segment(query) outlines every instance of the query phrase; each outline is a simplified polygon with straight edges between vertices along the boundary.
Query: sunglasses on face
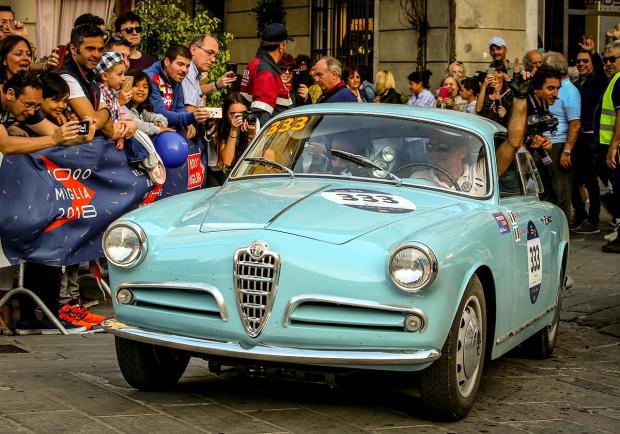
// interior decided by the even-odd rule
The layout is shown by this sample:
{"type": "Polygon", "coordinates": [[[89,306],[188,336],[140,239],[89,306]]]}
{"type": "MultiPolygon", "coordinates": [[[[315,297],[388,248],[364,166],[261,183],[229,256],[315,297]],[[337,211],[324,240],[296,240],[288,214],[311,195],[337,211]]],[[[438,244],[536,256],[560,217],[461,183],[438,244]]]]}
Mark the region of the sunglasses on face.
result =
{"type": "Polygon", "coordinates": [[[141,27],[143,26],[138,26],[134,27],[128,27],[124,29],[119,30],[128,34],[138,33],[138,34],[142,33],[143,28],[141,27]]]}
{"type": "Polygon", "coordinates": [[[282,66],[281,69],[282,73],[292,73],[294,71],[294,67],[290,66],[282,66]]]}
{"type": "Polygon", "coordinates": [[[582,64],[587,64],[589,63],[589,59],[585,58],[581,59],[577,59],[576,62],[577,64],[584,63],[582,64]]]}
{"type": "Polygon", "coordinates": [[[611,64],[615,63],[618,58],[620,58],[620,56],[610,56],[608,57],[603,57],[602,59],[604,64],[608,62],[613,63],[611,64]]]}

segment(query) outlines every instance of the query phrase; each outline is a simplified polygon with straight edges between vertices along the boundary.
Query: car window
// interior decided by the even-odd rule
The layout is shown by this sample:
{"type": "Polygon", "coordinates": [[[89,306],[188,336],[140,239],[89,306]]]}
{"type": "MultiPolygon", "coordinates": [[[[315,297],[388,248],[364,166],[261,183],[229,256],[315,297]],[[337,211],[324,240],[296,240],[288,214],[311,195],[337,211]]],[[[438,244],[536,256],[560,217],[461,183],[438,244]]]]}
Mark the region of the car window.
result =
{"type": "MultiPolygon", "coordinates": [[[[332,176],[389,182],[392,178],[387,171],[402,179],[405,185],[454,191],[473,196],[485,196],[490,190],[489,166],[484,142],[477,136],[467,131],[448,126],[408,119],[363,115],[299,115],[281,119],[266,126],[245,154],[245,158],[263,158],[284,166],[300,176],[332,176]],[[343,157],[342,153],[360,156],[372,163],[374,167],[343,157]]],[[[277,175],[290,176],[283,168],[242,160],[232,172],[231,179],[248,176],[277,175]]]]}
{"type": "Polygon", "coordinates": [[[543,184],[533,157],[525,147],[521,147],[517,153],[515,160],[517,164],[520,181],[524,195],[537,195],[544,191],[543,184]]]}

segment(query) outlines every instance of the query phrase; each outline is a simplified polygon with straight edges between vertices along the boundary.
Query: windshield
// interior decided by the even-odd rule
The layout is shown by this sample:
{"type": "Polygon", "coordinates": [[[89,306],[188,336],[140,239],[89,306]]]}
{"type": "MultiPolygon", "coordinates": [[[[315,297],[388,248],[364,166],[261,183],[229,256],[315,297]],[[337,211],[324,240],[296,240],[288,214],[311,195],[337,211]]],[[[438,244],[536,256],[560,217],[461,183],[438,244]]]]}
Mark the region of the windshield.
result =
{"type": "Polygon", "coordinates": [[[488,166],[484,143],[475,135],[463,130],[416,120],[363,115],[339,114],[321,115],[299,115],[278,120],[264,128],[244,157],[250,159],[240,161],[231,175],[232,179],[248,176],[272,175],[283,176],[331,176],[374,180],[394,183],[401,179],[404,185],[416,185],[460,192],[467,195],[484,196],[489,192],[488,166]],[[265,159],[292,170],[294,175],[273,165],[259,164],[251,158],[265,159]],[[363,157],[374,164],[367,164],[349,157],[345,153],[363,157]]]}

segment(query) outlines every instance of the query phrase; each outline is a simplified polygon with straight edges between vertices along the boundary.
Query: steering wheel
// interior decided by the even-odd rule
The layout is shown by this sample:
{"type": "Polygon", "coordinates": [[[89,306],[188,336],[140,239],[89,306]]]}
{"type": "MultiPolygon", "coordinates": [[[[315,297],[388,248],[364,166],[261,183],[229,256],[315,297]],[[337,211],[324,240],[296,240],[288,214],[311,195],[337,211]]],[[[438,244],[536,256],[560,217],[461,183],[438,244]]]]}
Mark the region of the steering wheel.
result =
{"type": "Polygon", "coordinates": [[[412,162],[400,167],[393,172],[395,176],[401,171],[407,168],[418,166],[428,167],[436,170],[446,176],[453,186],[456,191],[462,191],[460,187],[452,175],[447,171],[441,167],[437,165],[431,163],[425,162],[412,162]]]}

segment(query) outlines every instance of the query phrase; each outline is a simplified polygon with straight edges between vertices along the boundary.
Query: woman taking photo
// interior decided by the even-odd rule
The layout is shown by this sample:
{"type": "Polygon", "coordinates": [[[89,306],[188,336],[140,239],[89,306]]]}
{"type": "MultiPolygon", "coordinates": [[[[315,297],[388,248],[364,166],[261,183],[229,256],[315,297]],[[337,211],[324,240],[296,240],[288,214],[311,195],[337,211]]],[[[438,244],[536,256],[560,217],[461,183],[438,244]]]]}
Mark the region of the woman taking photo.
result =
{"type": "Polygon", "coordinates": [[[220,185],[225,181],[227,168],[228,169],[234,165],[245,150],[256,134],[257,129],[256,118],[248,120],[243,114],[250,108],[247,101],[239,92],[233,92],[226,97],[223,108],[223,117],[219,120],[211,139],[214,140],[218,150],[218,165],[221,170],[217,171],[210,170],[220,185]]]}
{"type": "Polygon", "coordinates": [[[497,122],[505,126],[507,126],[512,106],[513,96],[508,84],[506,80],[507,76],[507,70],[505,64],[500,61],[495,61],[492,65],[481,87],[476,104],[476,110],[479,115],[497,122]]]}
{"type": "Polygon", "coordinates": [[[356,98],[359,103],[366,102],[365,98],[363,94],[360,90],[361,82],[361,75],[359,67],[355,65],[351,65],[346,67],[344,71],[344,76],[346,79],[346,86],[349,88],[356,98]]]}
{"type": "Polygon", "coordinates": [[[377,95],[375,98],[375,102],[380,103],[384,103],[401,104],[401,96],[395,89],[395,82],[393,74],[389,71],[383,69],[376,74],[375,89],[377,95]]]}
{"type": "Polygon", "coordinates": [[[466,104],[460,96],[461,84],[452,76],[447,74],[444,78],[438,91],[437,107],[453,110],[461,110],[466,104]]]}
{"type": "Polygon", "coordinates": [[[415,71],[408,75],[409,88],[413,94],[406,103],[410,106],[431,107],[435,107],[436,103],[436,100],[429,88],[429,80],[432,73],[428,69],[423,71],[415,71]]]}

